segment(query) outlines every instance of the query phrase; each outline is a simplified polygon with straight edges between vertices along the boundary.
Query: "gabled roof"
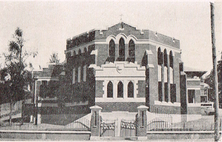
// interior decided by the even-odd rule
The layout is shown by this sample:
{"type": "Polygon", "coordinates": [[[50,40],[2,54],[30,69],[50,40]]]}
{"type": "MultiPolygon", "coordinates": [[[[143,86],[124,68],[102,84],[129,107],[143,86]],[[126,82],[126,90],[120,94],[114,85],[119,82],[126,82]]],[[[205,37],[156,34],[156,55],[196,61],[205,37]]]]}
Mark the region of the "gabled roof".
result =
{"type": "Polygon", "coordinates": [[[49,65],[48,68],[43,68],[43,70],[41,71],[34,71],[33,73],[34,77],[59,77],[60,74],[63,70],[63,65],[49,65]]]}
{"type": "Polygon", "coordinates": [[[112,29],[113,28],[119,28],[117,29],[127,27],[133,29],[131,30],[136,30],[136,27],[134,27],[130,25],[123,22],[119,22],[121,23],[118,23],[108,28],[108,30],[112,29]]]}
{"type": "Polygon", "coordinates": [[[185,66],[184,67],[184,71],[188,76],[189,77],[194,77],[195,76],[200,77],[204,75],[207,71],[204,71],[197,69],[185,66]]]}

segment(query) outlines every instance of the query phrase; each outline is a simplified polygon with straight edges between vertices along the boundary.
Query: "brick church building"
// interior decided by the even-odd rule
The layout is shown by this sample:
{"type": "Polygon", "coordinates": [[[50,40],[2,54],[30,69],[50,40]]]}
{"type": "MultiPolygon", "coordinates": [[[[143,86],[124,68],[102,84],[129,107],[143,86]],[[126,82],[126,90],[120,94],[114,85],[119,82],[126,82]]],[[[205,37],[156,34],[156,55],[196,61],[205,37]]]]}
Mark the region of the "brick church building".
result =
{"type": "Polygon", "coordinates": [[[121,22],[105,30],[93,30],[86,32],[67,40],[66,51],[65,49],[66,60],[63,65],[50,65],[48,69],[43,69],[43,71],[34,73],[35,82],[34,83],[34,101],[35,107],[38,106],[43,120],[45,115],[52,114],[55,118],[55,114],[68,113],[68,114],[85,113],[86,114],[90,112],[90,107],[96,105],[101,107],[103,112],[122,111],[137,112],[137,107],[143,105],[147,106],[150,112],[174,114],[201,114],[201,102],[207,102],[206,94],[201,94],[201,85],[200,78],[189,78],[198,75],[201,77],[205,72],[197,71],[184,70],[183,63],[181,59],[180,41],[171,37],[155,32],[148,30],[139,30],[125,23],[121,22]]]}
{"type": "Polygon", "coordinates": [[[87,99],[90,105],[97,105],[102,107],[104,111],[136,111],[136,108],[140,105],[144,105],[148,106],[151,112],[163,112],[180,113],[180,104],[182,95],[181,92],[180,77],[182,70],[181,53],[179,40],[148,30],[139,30],[125,23],[121,22],[105,30],[94,30],[82,34],[67,40],[67,44],[65,52],[67,61],[65,73],[66,83],[67,81],[72,91],[66,94],[67,100],[75,100],[75,98],[87,99]]]}

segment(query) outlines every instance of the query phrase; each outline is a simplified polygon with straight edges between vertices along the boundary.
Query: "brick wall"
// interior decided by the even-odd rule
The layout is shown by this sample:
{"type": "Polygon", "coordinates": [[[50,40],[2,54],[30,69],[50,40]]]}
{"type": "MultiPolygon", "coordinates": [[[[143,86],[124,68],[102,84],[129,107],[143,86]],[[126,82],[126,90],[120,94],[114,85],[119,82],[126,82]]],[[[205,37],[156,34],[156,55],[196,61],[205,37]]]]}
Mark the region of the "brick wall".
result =
{"type": "Polygon", "coordinates": [[[146,84],[145,81],[139,80],[138,83],[138,92],[137,96],[138,98],[143,97],[145,97],[145,88],[146,84]]]}
{"type": "Polygon", "coordinates": [[[181,57],[181,55],[180,54],[175,52],[174,55],[174,62],[173,60],[174,64],[174,68],[173,66],[174,70],[174,73],[173,71],[174,77],[174,84],[176,84],[176,102],[180,102],[180,75],[179,64],[181,57]]]}
{"type": "Polygon", "coordinates": [[[150,107],[150,111],[153,112],[157,113],[172,114],[180,114],[181,113],[180,106],[173,106],[159,105],[151,105],[150,107]]]}
{"type": "Polygon", "coordinates": [[[98,49],[97,64],[99,66],[100,66],[105,63],[109,55],[109,49],[108,45],[102,44],[103,45],[97,44],[95,48],[98,49]]]}
{"type": "Polygon", "coordinates": [[[103,82],[105,81],[97,80],[96,83],[96,87],[95,96],[98,97],[103,97],[104,92],[103,87],[104,89],[103,82]]]}

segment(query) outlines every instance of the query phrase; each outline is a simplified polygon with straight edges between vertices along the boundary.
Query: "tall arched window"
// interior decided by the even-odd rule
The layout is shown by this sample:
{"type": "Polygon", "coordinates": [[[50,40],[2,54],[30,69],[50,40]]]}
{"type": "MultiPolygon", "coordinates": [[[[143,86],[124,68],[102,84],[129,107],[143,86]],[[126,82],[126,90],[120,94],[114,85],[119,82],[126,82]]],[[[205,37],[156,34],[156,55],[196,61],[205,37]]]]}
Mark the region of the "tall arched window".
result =
{"type": "Polygon", "coordinates": [[[169,56],[170,60],[170,67],[173,68],[173,55],[171,50],[170,52],[170,56],[169,54],[170,58],[169,56]]]}
{"type": "Polygon", "coordinates": [[[110,80],[107,86],[107,98],[112,98],[113,96],[113,84],[110,80]]]}
{"type": "Polygon", "coordinates": [[[162,85],[162,79],[163,75],[162,77],[162,71],[163,57],[163,52],[162,54],[161,49],[159,46],[158,50],[157,55],[158,53],[158,100],[161,101],[163,100],[162,95],[162,88],[163,90],[162,85]]]}
{"type": "Polygon", "coordinates": [[[118,92],[117,97],[119,98],[123,98],[123,83],[120,81],[118,84],[118,92]]]}
{"type": "Polygon", "coordinates": [[[122,37],[119,41],[119,53],[120,61],[125,61],[125,43],[123,38],[122,37]]]}
{"type": "Polygon", "coordinates": [[[167,58],[167,52],[165,48],[164,53],[164,66],[167,66],[168,63],[167,58]]]}
{"type": "Polygon", "coordinates": [[[131,62],[135,62],[135,44],[133,40],[130,40],[129,43],[129,50],[128,48],[129,52],[129,56],[127,60],[127,61],[131,62]]]}
{"type": "Polygon", "coordinates": [[[112,39],[109,43],[109,56],[111,57],[115,57],[115,44],[113,40],[112,39]]]}
{"type": "Polygon", "coordinates": [[[166,102],[168,102],[168,98],[169,100],[168,95],[169,95],[168,92],[168,88],[169,90],[168,85],[168,77],[169,77],[167,72],[168,68],[167,69],[168,64],[168,60],[167,57],[168,59],[167,55],[168,57],[167,52],[165,48],[164,53],[164,94],[165,98],[164,96],[166,102]]]}
{"type": "Polygon", "coordinates": [[[81,50],[79,48],[78,54],[81,55],[81,50]]]}
{"type": "Polygon", "coordinates": [[[135,44],[133,40],[130,40],[129,45],[129,56],[130,56],[134,57],[135,55],[135,44]]]}
{"type": "Polygon", "coordinates": [[[162,53],[160,48],[158,48],[158,65],[161,65],[163,62],[162,53]]]}
{"type": "Polygon", "coordinates": [[[129,98],[133,98],[134,96],[134,84],[130,81],[128,84],[128,96],[129,98]]]}

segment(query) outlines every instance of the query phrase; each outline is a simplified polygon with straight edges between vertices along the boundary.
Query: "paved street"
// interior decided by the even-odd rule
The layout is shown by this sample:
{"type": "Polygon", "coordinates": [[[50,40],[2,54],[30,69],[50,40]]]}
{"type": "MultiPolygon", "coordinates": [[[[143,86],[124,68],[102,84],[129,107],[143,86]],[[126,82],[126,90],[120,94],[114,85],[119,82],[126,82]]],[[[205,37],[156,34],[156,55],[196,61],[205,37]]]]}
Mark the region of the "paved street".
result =
{"type": "MultiPolygon", "coordinates": [[[[168,140],[151,140],[141,141],[144,142],[214,142],[214,140],[212,139],[204,139],[206,140],[202,139],[195,139],[191,140],[175,139],[170,139],[168,140]]],[[[52,140],[48,140],[46,139],[47,140],[43,140],[35,139],[36,140],[31,139],[0,139],[0,141],[50,141],[52,140]]],[[[106,141],[102,140],[100,141],[107,142],[114,142],[121,141],[128,142],[132,142],[132,140],[114,140],[116,141],[110,140],[106,141]]],[[[79,142],[90,142],[88,141],[80,141],[79,142]]],[[[99,141],[89,141],[91,142],[97,142],[99,141]]],[[[77,142],[79,141],[77,139],[77,141],[73,140],[73,141],[77,142]]],[[[71,139],[70,141],[66,141],[68,142],[72,141],[71,139]]],[[[136,142],[141,142],[139,141],[138,141],[136,142]]]]}

